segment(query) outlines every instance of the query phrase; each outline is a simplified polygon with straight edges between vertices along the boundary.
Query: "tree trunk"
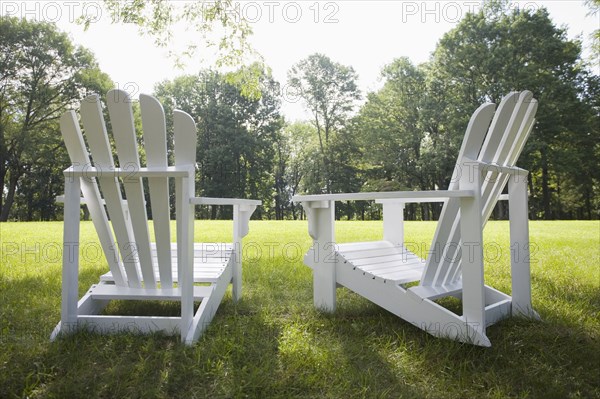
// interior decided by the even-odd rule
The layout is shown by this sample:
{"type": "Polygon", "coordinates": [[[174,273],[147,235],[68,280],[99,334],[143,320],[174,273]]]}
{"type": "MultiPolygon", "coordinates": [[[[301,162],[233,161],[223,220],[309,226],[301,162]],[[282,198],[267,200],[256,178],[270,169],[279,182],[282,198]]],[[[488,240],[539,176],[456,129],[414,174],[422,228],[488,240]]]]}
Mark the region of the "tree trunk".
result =
{"type": "Polygon", "coordinates": [[[592,220],[592,214],[591,195],[590,191],[587,187],[585,190],[585,211],[587,214],[587,218],[588,220],[592,220]]]}
{"type": "Polygon", "coordinates": [[[90,219],[90,214],[89,210],[87,206],[84,206],[83,209],[83,220],[85,221],[89,221],[90,219]]]}
{"type": "MultiPolygon", "coordinates": [[[[534,196],[535,191],[534,190],[533,179],[530,174],[528,177],[527,183],[529,187],[529,199],[534,196]]],[[[536,220],[536,214],[534,210],[532,210],[531,202],[529,202],[529,220],[536,220]]]]}
{"type": "Polygon", "coordinates": [[[541,151],[542,177],[542,208],[544,211],[544,220],[551,220],[552,218],[550,203],[549,175],[547,156],[545,149],[541,151]]]}
{"type": "Polygon", "coordinates": [[[19,176],[11,174],[9,180],[9,188],[6,199],[5,203],[3,205],[2,210],[0,214],[0,222],[7,222],[10,210],[14,201],[14,197],[16,190],[18,179],[19,176]]]}
{"type": "Polygon", "coordinates": [[[0,192],[0,210],[4,209],[3,208],[3,197],[2,193],[4,190],[6,171],[4,164],[3,154],[1,154],[0,157],[0,190],[2,190],[2,192],[0,192]]]}

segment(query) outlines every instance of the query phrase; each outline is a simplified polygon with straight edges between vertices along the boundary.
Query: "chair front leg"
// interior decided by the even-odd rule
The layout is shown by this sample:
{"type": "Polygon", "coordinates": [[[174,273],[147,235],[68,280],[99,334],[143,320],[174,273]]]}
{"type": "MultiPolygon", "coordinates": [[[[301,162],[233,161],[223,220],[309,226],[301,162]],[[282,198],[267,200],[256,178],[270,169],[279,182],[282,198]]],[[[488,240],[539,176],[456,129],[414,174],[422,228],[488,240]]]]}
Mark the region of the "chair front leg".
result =
{"type": "Polygon", "coordinates": [[[177,206],[176,212],[178,241],[177,252],[178,250],[178,280],[181,291],[181,323],[180,330],[182,342],[185,342],[187,336],[193,319],[194,311],[193,287],[194,237],[194,205],[189,202],[194,193],[194,177],[187,177],[176,180],[177,206]]]}
{"type": "Polygon", "coordinates": [[[78,280],[79,252],[80,210],[80,191],[81,185],[80,178],[65,175],[64,229],[63,234],[63,250],[62,283],[61,324],[61,331],[68,332],[75,330],[77,326],[78,280]]]}
{"type": "Polygon", "coordinates": [[[467,324],[475,331],[485,337],[486,322],[485,317],[485,295],[484,280],[482,218],[481,189],[481,171],[477,165],[465,162],[463,166],[463,173],[460,179],[460,190],[474,190],[474,196],[461,198],[460,209],[460,221],[462,277],[463,289],[463,316],[467,324]],[[470,167],[473,167],[473,173],[471,173],[470,167]]]}
{"type": "Polygon", "coordinates": [[[240,300],[242,295],[242,258],[243,254],[242,239],[249,233],[249,220],[253,213],[256,209],[256,205],[233,205],[233,252],[232,254],[233,260],[232,294],[234,302],[240,300]]]}
{"type": "Polygon", "coordinates": [[[334,312],[336,307],[336,249],[334,228],[335,206],[335,201],[314,201],[301,203],[306,212],[308,220],[309,233],[313,240],[313,262],[315,266],[313,269],[313,295],[315,307],[328,312],[334,312]]]}
{"type": "Polygon", "coordinates": [[[533,309],[531,301],[530,248],[528,222],[528,205],[527,182],[527,175],[521,174],[510,175],[508,184],[509,194],[509,211],[511,255],[512,297],[512,311],[513,315],[522,315],[535,318],[540,318],[533,309]]]}

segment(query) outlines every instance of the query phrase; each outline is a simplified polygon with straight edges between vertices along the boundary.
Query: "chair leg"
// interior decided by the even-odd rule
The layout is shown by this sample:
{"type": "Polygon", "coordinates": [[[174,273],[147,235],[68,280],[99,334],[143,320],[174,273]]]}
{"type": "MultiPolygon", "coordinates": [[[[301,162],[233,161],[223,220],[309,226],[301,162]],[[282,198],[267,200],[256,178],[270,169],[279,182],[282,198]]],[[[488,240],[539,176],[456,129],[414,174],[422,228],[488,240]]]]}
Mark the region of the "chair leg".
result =
{"type": "Polygon", "coordinates": [[[234,301],[236,302],[241,299],[242,291],[241,292],[242,284],[241,277],[242,279],[242,236],[243,238],[242,225],[243,221],[241,219],[242,217],[240,207],[239,205],[233,205],[233,250],[232,254],[233,260],[232,287],[232,296],[234,301]]]}
{"type": "Polygon", "coordinates": [[[528,317],[539,318],[539,316],[533,309],[531,301],[530,250],[528,223],[528,206],[527,183],[527,175],[518,174],[510,177],[508,182],[509,196],[509,210],[511,254],[512,296],[512,311],[513,315],[522,315],[528,317]]]}
{"type": "Polygon", "coordinates": [[[62,332],[69,332],[73,330],[77,327],[78,282],[79,250],[80,210],[80,179],[69,176],[65,176],[64,232],[63,235],[63,255],[62,278],[61,329],[62,332]]]}
{"type": "Polygon", "coordinates": [[[485,336],[486,321],[485,316],[485,297],[483,263],[483,245],[481,203],[480,199],[481,175],[477,166],[465,163],[460,182],[460,189],[472,189],[475,193],[473,197],[461,198],[460,211],[460,218],[462,278],[463,284],[463,316],[470,327],[485,336]],[[475,171],[471,176],[469,166],[474,166],[475,171]]]}
{"type": "Polygon", "coordinates": [[[218,281],[211,286],[212,291],[209,297],[203,298],[201,303],[194,316],[191,326],[186,333],[185,344],[190,345],[194,343],[206,329],[214,317],[217,311],[219,306],[222,301],[232,277],[232,262],[227,267],[227,268],[218,281]]]}
{"type": "Polygon", "coordinates": [[[193,309],[194,305],[193,290],[194,228],[194,205],[189,203],[189,198],[193,196],[194,182],[193,178],[184,178],[178,183],[180,184],[178,194],[181,193],[178,197],[177,219],[178,231],[181,235],[177,240],[183,244],[181,249],[178,248],[178,257],[179,284],[181,288],[181,320],[180,329],[182,342],[186,340],[187,336],[187,332],[192,324],[194,314],[193,309]]]}
{"type": "Polygon", "coordinates": [[[325,202],[311,202],[303,203],[303,206],[306,211],[309,221],[309,233],[313,239],[313,253],[315,266],[313,272],[314,304],[316,308],[329,312],[334,312],[336,307],[336,292],[337,284],[335,272],[336,266],[336,250],[335,245],[334,222],[335,209],[334,201],[327,201],[325,202]]]}

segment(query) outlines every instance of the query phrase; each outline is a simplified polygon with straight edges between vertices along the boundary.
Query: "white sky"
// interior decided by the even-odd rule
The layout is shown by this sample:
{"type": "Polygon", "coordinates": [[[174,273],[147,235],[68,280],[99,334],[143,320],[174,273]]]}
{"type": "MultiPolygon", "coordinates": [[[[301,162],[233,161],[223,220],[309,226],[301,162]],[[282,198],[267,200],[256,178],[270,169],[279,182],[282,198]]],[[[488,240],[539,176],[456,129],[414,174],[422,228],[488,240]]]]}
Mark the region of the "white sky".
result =
{"type": "MultiPolygon", "coordinates": [[[[416,64],[427,60],[441,36],[456,25],[462,16],[470,10],[479,10],[480,2],[476,0],[410,1],[401,0],[377,1],[359,0],[325,1],[304,0],[288,1],[267,0],[245,1],[238,3],[243,16],[250,21],[254,31],[251,41],[271,68],[276,79],[285,86],[287,72],[293,64],[312,53],[321,52],[338,62],[352,66],[359,75],[359,84],[364,94],[381,86],[379,75],[382,66],[401,56],[407,56],[416,64]]],[[[154,47],[152,38],[139,36],[135,27],[110,23],[106,16],[85,31],[73,21],[83,13],[94,15],[100,9],[95,1],[17,1],[1,0],[0,15],[14,15],[56,22],[62,30],[69,32],[75,42],[93,50],[103,71],[109,74],[118,86],[135,94],[139,92],[151,93],[155,84],[166,79],[171,79],[183,73],[195,73],[203,66],[211,66],[197,60],[189,62],[184,71],[174,68],[173,60],[167,57],[167,49],[154,47]]],[[[582,0],[543,0],[539,1],[514,1],[511,6],[532,9],[544,6],[549,10],[551,18],[560,26],[567,25],[570,38],[580,35],[586,48],[590,45],[589,34],[600,26],[600,15],[587,16],[588,9],[582,0]]],[[[288,119],[304,119],[308,116],[299,102],[283,101],[283,112],[288,119]]],[[[193,38],[192,33],[179,28],[175,33],[175,45],[181,49],[193,38]]]]}

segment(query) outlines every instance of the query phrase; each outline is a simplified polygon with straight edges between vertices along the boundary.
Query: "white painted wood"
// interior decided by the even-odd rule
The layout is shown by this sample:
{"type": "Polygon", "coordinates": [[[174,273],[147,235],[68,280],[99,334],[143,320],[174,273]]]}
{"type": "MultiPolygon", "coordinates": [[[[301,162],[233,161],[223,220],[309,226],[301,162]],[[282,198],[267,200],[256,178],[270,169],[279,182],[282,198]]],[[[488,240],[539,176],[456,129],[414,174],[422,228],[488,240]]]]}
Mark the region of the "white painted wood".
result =
{"type": "Polygon", "coordinates": [[[396,256],[404,258],[417,258],[415,255],[407,251],[404,251],[403,247],[399,246],[389,246],[391,247],[381,248],[377,247],[373,248],[368,248],[360,250],[354,250],[347,247],[344,249],[340,249],[338,246],[338,252],[343,253],[346,260],[352,261],[362,259],[384,259],[391,256],[396,256]]]}
{"type": "MultiPolygon", "coordinates": [[[[528,92],[521,93],[513,92],[503,99],[495,116],[478,157],[473,157],[475,153],[464,155],[470,160],[467,164],[468,169],[472,172],[476,162],[502,165],[506,164],[507,135],[513,141],[516,134],[515,126],[520,125],[519,121],[523,114],[523,107],[524,101],[528,100],[528,92]]],[[[446,253],[438,268],[437,280],[433,284],[450,284],[461,278],[461,264],[460,253],[450,250],[459,246],[455,246],[446,253]],[[448,261],[455,258],[457,261],[448,261]]],[[[495,173],[489,172],[483,178],[481,192],[481,201],[484,226],[492,209],[486,210],[485,206],[494,206],[497,201],[496,196],[502,192],[503,184],[495,173]]],[[[460,214],[457,214],[449,236],[448,242],[459,243],[461,239],[457,221],[460,214]]]]}
{"type": "MultiPolygon", "coordinates": [[[[507,147],[512,146],[506,158],[506,165],[511,166],[515,165],[525,145],[527,139],[533,127],[535,119],[534,117],[537,110],[538,104],[536,100],[527,98],[528,102],[523,103],[522,106],[527,108],[527,110],[514,142],[511,146],[510,143],[506,144],[507,147]]],[[[498,183],[492,191],[484,187],[484,194],[490,191],[488,199],[484,209],[484,221],[487,221],[494,208],[498,194],[502,192],[508,180],[508,175],[504,176],[497,176],[498,183]]],[[[526,170],[521,173],[526,176],[526,170]]]]}
{"type": "MultiPolygon", "coordinates": [[[[420,285],[435,285],[440,283],[439,277],[445,278],[449,264],[444,259],[453,259],[455,255],[452,246],[445,246],[449,241],[458,245],[459,241],[456,235],[458,225],[460,201],[459,199],[450,199],[445,205],[442,210],[433,240],[432,247],[441,246],[446,248],[446,252],[440,257],[429,257],[421,279],[420,285]]],[[[465,158],[476,159],[494,115],[495,104],[485,103],[474,112],[467,127],[456,165],[449,187],[450,192],[458,191],[460,178],[468,175],[470,171],[462,161],[465,158]]]]}
{"type": "Polygon", "coordinates": [[[444,297],[457,294],[462,292],[463,287],[461,282],[455,282],[455,283],[446,285],[438,286],[424,286],[420,285],[409,288],[407,291],[421,299],[428,299],[433,300],[444,297]]]}
{"type": "Polygon", "coordinates": [[[480,173],[475,173],[472,180],[464,175],[460,181],[460,187],[476,190],[477,194],[474,198],[461,198],[460,212],[461,216],[460,225],[462,260],[463,304],[463,318],[477,330],[485,331],[485,302],[483,256],[483,243],[480,194],[478,192],[481,188],[481,177],[480,173]]]}
{"type": "Polygon", "coordinates": [[[100,168],[90,167],[69,167],[66,171],[77,177],[110,177],[126,179],[142,178],[177,177],[185,177],[189,176],[193,170],[188,166],[172,166],[165,168],[157,169],[141,167],[138,169],[134,169],[130,167],[123,169],[119,168],[115,168],[108,170],[100,168]]]}
{"type": "MultiPolygon", "coordinates": [[[[522,120],[526,114],[525,110],[532,101],[530,91],[522,93],[514,93],[504,99],[497,114],[501,114],[498,119],[505,121],[501,124],[492,124],[495,129],[491,128],[487,137],[492,139],[484,141],[484,146],[479,156],[479,162],[483,162],[487,165],[499,165],[495,167],[488,167],[488,172],[484,175],[481,192],[483,223],[485,225],[506,183],[508,177],[496,172],[514,173],[510,159],[511,155],[515,161],[519,154],[510,154],[509,150],[514,147],[511,142],[518,141],[523,134],[517,127],[527,125],[522,120]],[[506,115],[509,111],[511,115],[506,115]]],[[[442,284],[450,283],[459,279],[461,275],[461,262],[460,257],[456,262],[448,263],[443,263],[441,269],[446,271],[442,284]]],[[[459,242],[460,238],[458,229],[453,227],[452,242],[459,242]]],[[[453,256],[447,256],[450,260],[453,256]]]]}
{"type": "MultiPolygon", "coordinates": [[[[179,301],[181,298],[181,288],[162,288],[154,289],[122,287],[110,284],[100,284],[98,285],[93,285],[88,292],[92,299],[98,300],[102,300],[106,299],[111,300],[115,299],[124,300],[158,300],[179,301]]],[[[211,286],[193,286],[193,295],[194,299],[200,299],[209,297],[212,291],[211,286]]]]}
{"type": "Polygon", "coordinates": [[[510,230],[511,254],[512,298],[512,314],[539,318],[533,309],[531,301],[530,252],[529,245],[528,212],[527,179],[519,176],[512,176],[509,180],[509,208],[510,230]]]}
{"type": "Polygon", "coordinates": [[[383,229],[384,233],[383,237],[385,241],[388,241],[395,245],[403,246],[404,242],[404,203],[395,203],[385,201],[387,202],[383,202],[383,229]]]}
{"type": "MultiPolygon", "coordinates": [[[[177,226],[178,242],[182,243],[182,247],[178,247],[178,267],[179,283],[182,288],[181,311],[181,338],[184,343],[193,322],[193,300],[192,296],[193,282],[193,247],[194,225],[194,206],[190,201],[195,195],[195,176],[176,181],[176,188],[178,201],[177,206],[177,226]]],[[[192,117],[182,111],[176,110],[174,114],[174,138],[175,160],[176,166],[195,166],[196,158],[196,127],[192,117]]]]}
{"type": "MultiPolygon", "coordinates": [[[[379,266],[382,268],[389,268],[391,264],[410,265],[418,265],[422,263],[420,259],[415,259],[412,257],[408,258],[400,253],[392,255],[378,257],[374,257],[362,258],[351,261],[351,263],[355,266],[361,267],[365,266],[379,266]]],[[[372,267],[368,270],[374,270],[372,267]]]]}
{"type": "Polygon", "coordinates": [[[492,325],[501,320],[509,316],[511,311],[511,299],[507,299],[485,307],[485,311],[486,327],[492,325]]]}
{"type": "Polygon", "coordinates": [[[519,98],[520,92],[511,92],[504,97],[500,103],[492,121],[489,131],[483,144],[480,151],[479,156],[471,154],[468,158],[475,159],[488,159],[493,160],[493,157],[499,146],[502,140],[502,137],[508,126],[512,117],[514,110],[519,98]]]}
{"type": "MultiPolygon", "coordinates": [[[[244,235],[244,228],[243,223],[245,222],[241,220],[242,214],[241,216],[240,205],[233,205],[233,232],[234,252],[232,281],[233,285],[232,290],[234,301],[238,301],[241,297],[242,271],[241,259],[242,255],[242,239],[244,235]]],[[[248,221],[246,220],[246,226],[248,226],[248,221]]]]}
{"type": "Polygon", "coordinates": [[[382,249],[387,249],[395,247],[390,243],[386,241],[369,241],[367,242],[340,243],[337,244],[337,246],[339,251],[343,251],[347,253],[355,251],[368,251],[382,249]]]}
{"type": "MultiPolygon", "coordinates": [[[[107,103],[120,166],[123,169],[140,170],[140,165],[131,100],[127,92],[120,90],[110,90],[107,95],[107,103]]],[[[137,253],[144,282],[144,287],[153,288],[157,285],[150,250],[150,237],[142,181],[137,177],[124,177],[122,180],[127,199],[132,228],[135,239],[135,249],[137,253]]]]}
{"type": "MultiPolygon", "coordinates": [[[[167,177],[148,178],[148,183],[156,243],[158,270],[162,288],[173,286],[172,278],[171,253],[170,244],[171,240],[169,227],[170,221],[169,184],[167,177]]],[[[146,159],[148,168],[164,169],[168,167],[166,135],[166,124],[164,111],[162,105],[152,96],[140,94],[140,103],[144,140],[144,147],[146,151],[146,159]]]]}
{"type": "MultiPolygon", "coordinates": [[[[457,162],[457,167],[448,191],[440,194],[367,193],[301,196],[294,197],[294,201],[300,201],[307,214],[310,235],[316,244],[323,236],[323,230],[332,232],[334,201],[375,199],[384,204],[384,241],[340,244],[334,246],[335,273],[322,276],[325,263],[313,246],[303,260],[313,271],[316,286],[343,285],[431,334],[483,346],[491,345],[485,334],[485,327],[513,313],[537,317],[532,308],[528,263],[525,267],[517,263],[525,258],[513,259],[513,293],[521,292],[512,298],[484,284],[483,229],[492,207],[501,196],[502,190],[509,179],[509,208],[515,204],[516,210],[511,211],[511,241],[513,245],[528,243],[527,214],[526,171],[514,166],[532,128],[537,104],[529,92],[514,92],[503,98],[495,114],[493,104],[485,104],[474,113],[466,132],[457,162]],[[386,219],[397,220],[400,206],[405,203],[431,199],[435,197],[445,202],[426,264],[402,246],[400,229],[392,223],[386,223],[386,219]],[[463,299],[463,315],[455,315],[430,300],[451,295],[463,299]],[[402,285],[420,279],[419,285],[404,289],[402,285]],[[518,306],[526,311],[515,311],[517,301],[523,304],[518,306]],[[387,213],[385,206],[395,204],[396,208],[389,207],[387,213]]],[[[323,302],[316,299],[328,290],[315,288],[315,306],[323,302]]]]}
{"type": "MultiPolygon", "coordinates": [[[[134,287],[141,287],[141,278],[139,274],[139,264],[134,242],[135,242],[127,215],[127,207],[122,198],[120,185],[114,176],[100,174],[98,178],[114,230],[118,245],[118,254],[112,251],[111,257],[116,258],[121,257],[127,277],[127,285],[134,287]]],[[[98,95],[92,95],[85,98],[81,103],[80,110],[88,144],[93,155],[95,168],[104,173],[109,173],[115,167],[106,129],[100,101],[98,95]]],[[[94,174],[86,174],[84,169],[84,179],[94,177],[94,174]]],[[[105,252],[108,258],[110,252],[105,252]]]]}
{"type": "Polygon", "coordinates": [[[89,315],[100,314],[107,305],[108,305],[109,301],[107,300],[94,300],[88,292],[81,298],[77,304],[77,311],[78,315],[89,315]]]}
{"type": "Polygon", "coordinates": [[[218,283],[211,286],[212,287],[212,291],[209,297],[202,301],[199,308],[194,317],[184,342],[189,345],[196,341],[209,325],[217,311],[219,305],[223,298],[227,288],[228,284],[232,279],[232,268],[228,267],[221,277],[218,283]]]}
{"type": "Polygon", "coordinates": [[[180,329],[182,342],[185,342],[190,328],[192,324],[194,312],[193,289],[193,251],[194,229],[194,206],[189,203],[189,199],[194,195],[194,178],[183,178],[181,184],[182,196],[177,200],[181,202],[180,208],[181,214],[177,216],[177,221],[183,223],[181,230],[181,237],[178,237],[178,241],[182,244],[182,250],[178,252],[179,260],[179,285],[181,288],[181,325],[180,329]]]}
{"type": "MultiPolygon", "coordinates": [[[[67,179],[80,179],[83,199],[88,208],[102,248],[105,254],[112,254],[112,256],[106,256],[109,267],[114,276],[115,282],[120,285],[125,285],[124,271],[118,255],[115,250],[115,240],[109,225],[108,219],[99,190],[96,179],[75,177],[67,172],[67,179]]],[[[84,144],[83,137],[75,114],[72,110],[63,114],[60,120],[60,125],[66,147],[73,164],[82,165],[91,165],[90,159],[84,144]]],[[[82,203],[82,197],[79,202],[82,203]]]]}
{"type": "Polygon", "coordinates": [[[484,206],[483,210],[484,222],[489,218],[498,199],[499,194],[503,191],[507,181],[507,176],[501,176],[500,173],[508,173],[503,167],[512,167],[518,158],[523,147],[518,145],[527,134],[529,120],[534,118],[531,111],[537,110],[537,106],[530,108],[533,101],[532,93],[528,91],[523,91],[519,96],[512,115],[501,141],[498,145],[495,152],[489,159],[490,163],[498,165],[496,168],[492,168],[487,174],[484,180],[482,192],[484,206]]]}
{"type": "Polygon", "coordinates": [[[331,312],[335,311],[336,305],[336,287],[337,287],[335,270],[336,262],[334,222],[335,210],[335,203],[331,200],[327,207],[312,208],[310,201],[304,209],[309,220],[309,232],[313,240],[313,245],[311,249],[315,264],[318,265],[314,268],[313,275],[314,303],[316,307],[324,311],[331,312]]]}
{"type": "MultiPolygon", "coordinates": [[[[191,165],[195,166],[196,162],[197,129],[193,118],[185,112],[175,109],[173,118],[174,124],[174,137],[175,159],[176,165],[191,165]]],[[[192,193],[191,197],[194,197],[194,193],[192,193]]]]}
{"type": "Polygon", "coordinates": [[[451,339],[482,346],[492,346],[489,340],[479,329],[475,329],[461,317],[430,300],[418,297],[407,292],[396,284],[390,284],[371,279],[365,279],[361,272],[349,268],[342,264],[338,264],[336,272],[337,282],[385,309],[409,322],[418,328],[422,329],[434,336],[451,339]]]}
{"type": "MultiPolygon", "coordinates": [[[[225,269],[232,260],[233,246],[231,243],[194,243],[194,252],[193,279],[195,283],[210,282],[217,282],[225,269]]],[[[172,282],[178,282],[177,251],[177,243],[171,243],[172,282]]],[[[113,282],[112,274],[110,272],[101,276],[101,281],[108,282],[113,282]]],[[[154,243],[151,247],[153,259],[156,259],[156,247],[154,243]]],[[[155,274],[158,275],[158,265],[155,261],[155,274]]]]}
{"type": "Polygon", "coordinates": [[[469,190],[454,190],[450,191],[438,190],[430,191],[411,191],[389,192],[369,192],[355,193],[333,194],[301,195],[295,196],[291,199],[295,202],[306,203],[336,201],[367,200],[402,199],[409,199],[413,202],[424,199],[430,202],[443,202],[450,198],[459,198],[472,196],[473,192],[469,190]]]}
{"type": "MultiPolygon", "coordinates": [[[[462,260],[463,303],[463,316],[466,322],[470,323],[473,328],[485,335],[485,296],[483,272],[483,240],[481,214],[481,203],[480,192],[472,198],[462,198],[460,206],[460,227],[462,260]]],[[[481,177],[480,173],[475,173],[473,180],[463,176],[460,182],[460,187],[478,191],[481,189],[481,177]]]]}
{"type": "Polygon", "coordinates": [[[68,331],[72,330],[77,325],[78,276],[79,258],[79,231],[80,209],[79,198],[80,200],[80,180],[77,178],[70,178],[66,175],[65,184],[65,201],[64,222],[63,245],[62,289],[61,316],[61,326],[68,331]]]}
{"type": "MultiPolygon", "coordinates": [[[[175,112],[176,166],[168,166],[163,109],[151,96],[141,96],[142,120],[148,166],[141,169],[132,117],[131,100],[124,92],[116,90],[108,93],[108,107],[121,168],[115,168],[98,96],[89,96],[81,106],[82,121],[93,154],[94,166],[90,162],[75,114],[71,111],[61,117],[61,127],[73,165],[65,171],[65,253],[63,269],[63,297],[61,320],[52,332],[51,339],[82,326],[104,333],[124,331],[179,333],[183,342],[190,344],[196,340],[212,319],[232,279],[234,267],[241,273],[241,239],[248,233],[250,216],[261,202],[254,200],[207,198],[194,199],[196,139],[195,124],[190,116],[181,111],[175,112]],[[109,271],[77,302],[79,210],[82,201],[89,207],[107,258],[116,255],[109,271]],[[195,204],[235,205],[234,243],[193,243],[194,229],[194,208],[195,204]],[[127,300],[181,300],[182,317],[127,316],[99,315],[107,303],[114,299],[127,300]],[[177,243],[170,243],[168,177],[176,178],[177,243]],[[141,177],[148,178],[157,242],[150,244],[141,177]],[[104,205],[108,210],[117,238],[119,251],[113,255],[115,246],[104,205]],[[121,197],[120,179],[125,189],[127,200],[121,197]],[[202,302],[194,315],[194,300],[202,302]],[[124,259],[125,268],[119,264],[119,256],[124,259]],[[96,180],[100,183],[104,200],[101,195],[96,180]],[[143,283],[139,275],[138,269],[142,269],[143,283]]],[[[237,278],[238,286],[234,296],[239,299],[241,278],[237,278]]]]}

